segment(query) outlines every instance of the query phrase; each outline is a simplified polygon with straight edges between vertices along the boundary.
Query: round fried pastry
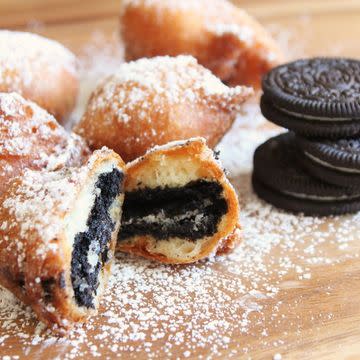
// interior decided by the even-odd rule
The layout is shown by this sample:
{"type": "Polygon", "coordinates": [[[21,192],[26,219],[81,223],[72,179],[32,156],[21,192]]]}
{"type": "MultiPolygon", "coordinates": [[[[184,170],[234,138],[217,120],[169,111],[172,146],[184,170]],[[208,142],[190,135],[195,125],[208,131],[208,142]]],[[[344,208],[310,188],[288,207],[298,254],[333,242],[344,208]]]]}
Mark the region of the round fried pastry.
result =
{"type": "Polygon", "coordinates": [[[63,122],[73,109],[75,105],[79,87],[76,60],[75,56],[67,49],[57,42],[34,34],[23,32],[0,30],[0,92],[17,92],[27,99],[32,100],[55,116],[58,121],[63,122]]]}
{"type": "Polygon", "coordinates": [[[192,55],[203,65],[208,68],[217,76],[230,85],[246,84],[259,88],[262,75],[275,66],[282,62],[283,56],[278,46],[264,28],[248,14],[228,1],[223,0],[123,0],[120,19],[121,25],[121,33],[125,46],[125,52],[127,60],[164,55],[174,56],[184,54],[192,55]]]}
{"type": "Polygon", "coordinates": [[[95,90],[90,99],[85,113],[79,124],[75,127],[75,131],[89,141],[90,145],[94,148],[107,146],[120,154],[124,161],[130,161],[144,154],[149,149],[156,145],[161,145],[171,141],[185,139],[198,136],[204,137],[210,147],[214,147],[221,139],[231,126],[243,102],[253,94],[250,88],[238,86],[234,88],[230,88],[225,85],[208,70],[198,64],[196,60],[189,56],[179,56],[177,57],[159,57],[122,64],[117,73],[109,77],[95,90]]]}
{"type": "Polygon", "coordinates": [[[0,194],[0,284],[7,288],[34,310],[39,319],[52,328],[61,332],[72,326],[74,322],[84,320],[95,313],[99,306],[99,300],[105,288],[110,272],[121,216],[123,197],[124,164],[118,155],[106,148],[94,152],[81,167],[68,167],[53,171],[26,170],[19,176],[13,178],[5,191],[0,194]]]}

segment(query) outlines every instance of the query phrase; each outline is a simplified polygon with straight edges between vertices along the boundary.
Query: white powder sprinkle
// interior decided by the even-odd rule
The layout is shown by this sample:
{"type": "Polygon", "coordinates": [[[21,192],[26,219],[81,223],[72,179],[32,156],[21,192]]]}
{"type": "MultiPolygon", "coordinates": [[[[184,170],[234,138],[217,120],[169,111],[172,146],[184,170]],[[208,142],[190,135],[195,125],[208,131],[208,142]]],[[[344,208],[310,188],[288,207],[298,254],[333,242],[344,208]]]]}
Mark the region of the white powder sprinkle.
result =
{"type": "Polygon", "coordinates": [[[35,169],[45,168],[48,170],[55,170],[65,165],[76,165],[80,164],[82,158],[85,153],[87,148],[83,140],[76,135],[67,133],[56,121],[53,117],[34,103],[26,100],[16,93],[0,93],[0,175],[1,179],[9,179],[16,175],[19,175],[21,170],[26,166],[35,169]]]}
{"type": "MultiPolygon", "coordinates": [[[[269,130],[244,129],[242,120],[236,123],[232,132],[227,135],[220,147],[222,160],[230,171],[232,179],[239,193],[242,208],[241,221],[244,231],[244,241],[231,255],[186,266],[166,266],[124,254],[118,254],[111,279],[98,316],[92,317],[86,325],[75,327],[65,339],[59,339],[47,331],[34,335],[31,329],[36,322],[31,311],[19,305],[10,305],[1,295],[0,314],[0,327],[3,335],[8,335],[24,348],[39,346],[45,342],[64,352],[61,357],[69,359],[79,356],[86,357],[105,352],[109,354],[131,358],[142,356],[149,358],[170,357],[181,350],[184,357],[202,349],[207,349],[209,358],[218,358],[231,347],[234,357],[252,350],[246,342],[237,341],[243,336],[257,335],[259,342],[266,344],[271,327],[281,328],[288,318],[280,316],[285,306],[296,307],[296,303],[283,304],[275,298],[292,279],[294,286],[302,286],[296,275],[300,273],[307,280],[313,266],[319,264],[335,264],[358,255],[338,248],[339,242],[348,242],[350,249],[360,234],[359,215],[325,219],[297,216],[280,211],[261,201],[252,193],[250,185],[251,159],[254,148],[275,131],[269,130]]],[[[0,344],[0,352],[5,349],[9,341],[6,337],[0,344]]],[[[279,338],[273,346],[280,346],[283,340],[279,338]]],[[[251,107],[252,113],[245,116],[255,116],[251,107]]],[[[18,355],[25,354],[20,349],[18,355]]]]}
{"type": "Polygon", "coordinates": [[[76,76],[76,61],[74,55],[62,45],[49,39],[34,34],[21,32],[1,30],[0,33],[0,80],[2,85],[6,85],[7,90],[21,92],[24,87],[28,87],[40,79],[41,74],[46,70],[50,76],[59,74],[63,69],[76,76]]]}
{"type": "Polygon", "coordinates": [[[190,56],[181,56],[173,57],[164,56],[148,59],[142,59],[120,65],[116,73],[107,79],[104,84],[101,84],[96,92],[97,96],[90,102],[88,112],[105,111],[110,105],[116,115],[117,122],[129,123],[131,114],[138,114],[142,108],[144,116],[143,121],[150,121],[151,117],[148,113],[154,109],[160,113],[172,105],[188,102],[195,103],[206,103],[210,107],[215,103],[222,102],[233,111],[241,108],[241,102],[234,101],[238,95],[245,96],[252,94],[251,90],[241,86],[230,88],[225,85],[208,70],[198,65],[196,60],[190,56]],[[128,84],[132,85],[130,90],[128,84]]]}
{"type": "Polygon", "coordinates": [[[249,46],[251,46],[253,42],[254,33],[252,28],[245,26],[240,26],[236,24],[230,24],[216,23],[218,24],[210,25],[209,24],[208,29],[216,34],[220,36],[226,34],[231,34],[235,35],[238,39],[245,43],[249,46]]]}
{"type": "MultiPolygon", "coordinates": [[[[11,293],[0,287],[0,356],[34,356],[51,346],[51,355],[60,359],[88,358],[100,356],[107,358],[117,357],[129,359],[144,358],[152,359],[196,356],[203,359],[222,358],[238,358],[259,348],[272,349],[285,346],[288,330],[301,335],[302,325],[308,321],[324,322],[333,319],[333,314],[322,308],[301,312],[301,290],[298,298],[286,299],[282,296],[286,291],[304,287],[315,274],[314,267],[319,265],[330,268],[334,265],[359,256],[357,245],[360,234],[360,214],[339,217],[321,218],[298,216],[276,209],[258,199],[251,190],[252,155],[256,146],[279,131],[266,126],[257,105],[249,104],[219,146],[221,160],[228,170],[239,195],[241,206],[241,221],[244,233],[244,241],[233,253],[225,257],[217,257],[191,265],[181,266],[167,266],[124,254],[118,254],[113,268],[113,272],[98,315],[90,319],[86,324],[77,326],[65,338],[60,338],[44,329],[35,318],[31,309],[19,303],[11,293]],[[283,335],[271,341],[273,331],[283,335]],[[252,341],[255,337],[256,349],[252,341]]],[[[113,70],[116,66],[113,60],[105,61],[103,57],[102,67],[113,70]]],[[[333,294],[334,288],[329,284],[324,290],[324,296],[333,294]]],[[[89,78],[94,77],[94,72],[99,73],[99,64],[92,74],[89,70],[89,78]]],[[[274,359],[281,359],[281,354],[275,354],[274,359]]],[[[83,95],[90,93],[89,89],[84,89],[83,95]]],[[[83,105],[79,105],[78,112],[82,111],[83,105]]],[[[91,81],[86,86],[96,86],[91,81]]]]}

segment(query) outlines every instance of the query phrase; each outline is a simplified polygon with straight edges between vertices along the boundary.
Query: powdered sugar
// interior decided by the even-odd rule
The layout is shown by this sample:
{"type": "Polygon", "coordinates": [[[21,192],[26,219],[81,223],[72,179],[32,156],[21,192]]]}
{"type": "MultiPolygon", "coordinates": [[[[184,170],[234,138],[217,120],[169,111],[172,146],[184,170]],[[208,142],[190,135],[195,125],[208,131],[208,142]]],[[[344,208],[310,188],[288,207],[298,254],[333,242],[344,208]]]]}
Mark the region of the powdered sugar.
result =
{"type": "MultiPolygon", "coordinates": [[[[76,327],[65,339],[58,339],[48,332],[33,335],[32,324],[37,323],[29,311],[17,305],[14,311],[5,306],[0,308],[3,317],[12,316],[14,320],[1,322],[2,333],[12,336],[25,350],[28,346],[30,353],[51,345],[63,358],[88,357],[100,353],[104,356],[116,356],[131,358],[141,356],[149,358],[178,356],[179,352],[191,356],[194,352],[203,354],[203,358],[220,357],[225,354],[230,356],[227,349],[232,348],[231,356],[238,356],[252,350],[247,340],[256,335],[258,343],[265,347],[271,328],[284,326],[286,319],[280,316],[285,305],[277,297],[292,282],[298,286],[304,281],[309,281],[314,266],[338,263],[358,255],[349,251],[360,232],[358,215],[326,219],[297,216],[280,211],[262,202],[252,193],[250,184],[251,159],[254,148],[276,130],[244,129],[242,121],[238,121],[220,146],[223,162],[230,170],[235,185],[239,192],[242,207],[241,220],[244,232],[244,242],[229,256],[215,258],[190,266],[165,266],[127,255],[119,254],[113,272],[99,315],[93,318],[83,327],[76,327]],[[233,149],[243,157],[233,156],[233,149]],[[343,243],[348,244],[348,250],[343,249],[343,243]]],[[[4,338],[0,352],[8,346],[8,339],[4,338]]],[[[277,339],[277,346],[282,345],[285,340],[277,339]]],[[[21,354],[22,349],[18,348],[13,353],[21,354]]],[[[292,326],[301,328],[300,322],[292,326]]],[[[285,306],[297,307],[295,303],[285,306]]]]}
{"type": "Polygon", "coordinates": [[[241,101],[235,101],[237,96],[247,97],[253,93],[250,89],[239,86],[230,88],[225,85],[208,70],[198,65],[196,60],[190,56],[179,56],[175,58],[165,56],[148,59],[142,59],[133,62],[122,64],[114,75],[108,78],[104,83],[100,85],[93,100],[89,103],[88,112],[102,111],[106,114],[106,109],[111,108],[110,119],[114,113],[118,121],[128,123],[133,113],[142,121],[146,122],[151,118],[149,111],[156,108],[159,113],[166,110],[173,105],[185,102],[194,104],[203,103],[213,106],[213,99],[228,107],[228,110],[240,110],[241,101]]]}
{"type": "Polygon", "coordinates": [[[15,188],[13,193],[4,201],[2,205],[9,213],[20,226],[20,230],[19,234],[22,238],[26,238],[30,241],[31,236],[36,229],[35,240],[38,239],[38,233],[42,234],[42,239],[46,243],[55,238],[59,235],[62,225],[61,219],[63,214],[73,202],[76,196],[75,185],[81,178],[81,172],[74,168],[72,173],[68,173],[68,170],[56,172],[36,171],[29,170],[25,171],[19,187],[15,188]]]}
{"type": "Polygon", "coordinates": [[[230,24],[216,23],[218,24],[210,25],[209,24],[208,29],[216,34],[216,35],[221,36],[225,34],[232,34],[236,36],[239,40],[245,43],[249,46],[251,46],[254,40],[253,38],[254,36],[254,31],[250,27],[244,26],[240,26],[236,24],[230,24]]]}
{"type": "MultiPolygon", "coordinates": [[[[360,235],[359,214],[340,217],[322,219],[292,215],[276,209],[258,199],[251,190],[250,181],[253,152],[257,145],[276,133],[277,129],[267,128],[256,104],[249,104],[219,147],[221,160],[226,167],[239,194],[242,209],[241,222],[244,233],[244,242],[230,256],[213,258],[194,265],[180,266],[166,266],[119,253],[113,268],[113,273],[98,316],[91,319],[86,325],[75,327],[66,338],[59,338],[39,326],[30,309],[23,306],[7,291],[0,287],[0,355],[38,357],[50,346],[53,358],[69,359],[97,357],[100,353],[103,358],[188,358],[238,358],[243,355],[251,356],[252,352],[280,347],[287,349],[287,332],[298,334],[300,339],[306,322],[321,324],[331,320],[333,315],[327,308],[302,307],[310,293],[306,292],[307,283],[314,281],[315,287],[321,273],[333,270],[333,266],[358,257],[357,241],[360,235]]],[[[334,285],[325,283],[314,296],[330,297],[335,293],[334,285]]],[[[322,330],[313,329],[315,334],[322,330]]]]}
{"type": "Polygon", "coordinates": [[[26,100],[16,93],[0,93],[0,161],[7,165],[0,166],[0,175],[3,186],[5,180],[19,174],[23,167],[28,167],[38,169],[45,168],[48,170],[55,170],[65,165],[79,165],[87,149],[85,142],[76,135],[67,133],[56,121],[51,115],[32,102],[26,100]]]}
{"type": "Polygon", "coordinates": [[[21,91],[23,87],[27,87],[40,77],[44,70],[48,71],[50,75],[58,73],[63,69],[76,76],[76,64],[75,57],[65,47],[54,41],[39,36],[34,34],[1,30],[0,33],[0,78],[1,88],[5,88],[12,91],[21,91]]]}
{"type": "MultiPolygon", "coordinates": [[[[87,220],[94,201],[93,187],[98,178],[91,179],[95,183],[89,183],[89,176],[94,170],[99,171],[99,163],[101,158],[105,158],[111,154],[109,149],[104,148],[95,152],[82,167],[62,167],[56,171],[40,170],[26,170],[18,177],[14,177],[10,182],[1,203],[1,218],[9,220],[3,222],[0,228],[0,246],[7,248],[14,246],[19,264],[19,268],[23,271],[25,266],[22,262],[29,250],[36,251],[37,257],[45,257],[50,251],[57,252],[57,240],[61,238],[71,244],[76,234],[88,227],[87,220]],[[81,216],[77,216],[79,206],[82,211],[81,216]]],[[[112,162],[104,165],[100,170],[112,169],[112,162]]]]}

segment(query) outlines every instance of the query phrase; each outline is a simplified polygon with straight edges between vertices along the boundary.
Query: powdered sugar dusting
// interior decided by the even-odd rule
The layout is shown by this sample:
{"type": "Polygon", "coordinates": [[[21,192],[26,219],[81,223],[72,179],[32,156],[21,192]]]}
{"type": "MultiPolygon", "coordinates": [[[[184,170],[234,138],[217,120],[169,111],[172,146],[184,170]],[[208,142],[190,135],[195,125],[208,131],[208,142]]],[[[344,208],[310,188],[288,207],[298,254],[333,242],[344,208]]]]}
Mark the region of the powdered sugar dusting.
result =
{"type": "MultiPolygon", "coordinates": [[[[118,254],[111,279],[98,315],[85,324],[72,330],[67,337],[59,338],[47,331],[36,320],[30,309],[23,306],[7,291],[0,287],[0,355],[37,357],[50,346],[52,357],[62,359],[87,358],[101,356],[105,358],[197,358],[201,359],[222,358],[235,358],[268,349],[278,348],[274,353],[274,358],[291,347],[286,336],[290,333],[296,333],[299,339],[308,322],[316,324],[312,334],[321,333],[321,325],[333,320],[334,316],[329,309],[322,307],[311,308],[303,305],[314,300],[306,290],[309,286],[319,287],[314,296],[322,295],[325,300],[335,294],[336,290],[332,284],[321,282],[321,274],[333,271],[334,264],[343,264],[359,257],[360,218],[359,214],[324,219],[292,215],[276,209],[258,199],[251,190],[250,181],[253,151],[259,144],[277,133],[277,129],[267,127],[256,104],[249,104],[218,148],[221,152],[220,156],[240,196],[241,208],[241,222],[244,233],[244,241],[233,253],[225,257],[216,257],[194,265],[178,266],[166,266],[123,254],[118,254]]],[[[298,340],[292,338],[292,344],[298,340]]]]}
{"type": "MultiPolygon", "coordinates": [[[[3,208],[8,210],[8,212],[20,226],[20,230],[19,234],[22,238],[26,238],[30,241],[31,234],[36,231],[35,235],[37,240],[38,233],[42,234],[42,238],[45,243],[53,239],[59,234],[62,227],[62,216],[74,201],[77,194],[75,190],[77,182],[83,178],[84,172],[72,168],[72,172],[65,170],[57,172],[37,171],[26,170],[23,175],[22,180],[14,190],[2,204],[3,208]]],[[[5,232],[11,229],[12,224],[9,224],[9,228],[4,228],[5,232]]]]}
{"type": "MultiPolygon", "coordinates": [[[[203,358],[216,358],[226,355],[235,357],[253,350],[249,339],[256,337],[258,346],[266,347],[276,345],[267,340],[272,328],[285,326],[287,320],[286,309],[295,310],[298,306],[297,302],[284,303],[280,300],[282,292],[288,287],[303,287],[310,280],[314,266],[327,266],[358,256],[357,252],[349,251],[360,234],[359,215],[326,219],[297,216],[280,211],[260,201],[253,193],[250,186],[251,158],[255,147],[276,131],[245,128],[239,120],[220,146],[222,160],[231,172],[232,179],[239,193],[242,208],[241,221],[244,232],[244,241],[232,254],[187,266],[165,266],[120,253],[113,267],[113,274],[98,316],[91,319],[86,325],[75,327],[66,338],[58,339],[47,331],[35,334],[33,328],[35,321],[29,309],[16,305],[14,310],[9,310],[8,302],[0,307],[0,315],[14,319],[1,322],[2,333],[16,339],[30,354],[51,345],[64,358],[86,357],[99,355],[132,358],[142,356],[147,358],[192,356],[194,352],[202,354],[203,358]],[[238,159],[236,154],[243,154],[238,159]]],[[[6,352],[9,339],[4,337],[0,351],[6,352]]],[[[286,335],[283,339],[277,339],[276,346],[286,345],[286,335]]],[[[291,325],[301,332],[301,320],[291,325]]],[[[18,347],[14,353],[21,355],[23,351],[18,347]]],[[[254,109],[251,113],[244,116],[254,116],[254,109]]],[[[313,316],[313,312],[302,316],[313,316]]],[[[324,317],[332,314],[323,313],[324,317]]]]}
{"type": "Polygon", "coordinates": [[[29,167],[33,169],[40,169],[55,170],[65,165],[79,165],[87,151],[87,147],[82,139],[76,135],[67,133],[56,121],[54,117],[38,106],[34,103],[26,100],[16,93],[0,93],[0,164],[7,164],[0,167],[0,176],[3,187],[5,181],[16,175],[19,175],[24,167],[29,167]]]}
{"type": "Polygon", "coordinates": [[[136,118],[146,122],[150,117],[148,113],[150,109],[156,108],[159,113],[176,104],[187,102],[193,104],[204,103],[211,107],[215,102],[211,99],[216,99],[216,103],[221,103],[231,111],[239,110],[242,101],[236,101],[238,96],[247,97],[252,94],[251,89],[240,86],[230,88],[225,85],[208,70],[199,65],[192,56],[184,56],[172,57],[164,56],[148,59],[144,59],[122,64],[114,75],[108,78],[104,83],[100,85],[88,107],[88,112],[106,111],[110,106],[112,110],[110,118],[115,114],[117,121],[128,123],[131,119],[131,115],[135,110],[136,118]]]}
{"type": "Polygon", "coordinates": [[[0,30],[0,76],[1,88],[11,91],[16,91],[21,92],[23,88],[32,85],[34,81],[38,79],[45,69],[51,74],[57,74],[63,69],[76,76],[76,63],[74,55],[64,47],[56,42],[34,34],[12,31],[0,30]]]}
{"type": "Polygon", "coordinates": [[[244,26],[240,26],[236,24],[227,24],[219,23],[217,24],[208,26],[209,30],[214,32],[216,35],[221,36],[225,34],[231,34],[235,35],[238,39],[245,43],[249,46],[251,46],[254,40],[253,37],[255,36],[252,28],[244,26]]]}

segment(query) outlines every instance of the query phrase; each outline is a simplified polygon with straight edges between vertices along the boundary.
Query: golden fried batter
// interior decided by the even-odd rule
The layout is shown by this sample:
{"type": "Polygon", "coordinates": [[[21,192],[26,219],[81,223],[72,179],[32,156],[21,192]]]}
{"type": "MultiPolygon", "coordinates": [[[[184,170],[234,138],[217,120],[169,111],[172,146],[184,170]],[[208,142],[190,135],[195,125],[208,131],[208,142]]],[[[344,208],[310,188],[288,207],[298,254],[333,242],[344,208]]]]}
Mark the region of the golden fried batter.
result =
{"type": "Polygon", "coordinates": [[[52,114],[60,122],[64,121],[75,106],[79,85],[76,64],[76,58],[71,52],[60,44],[49,39],[34,34],[23,32],[0,30],[0,92],[17,92],[27,99],[32,100],[52,114]]]}
{"type": "Polygon", "coordinates": [[[122,64],[117,73],[109,77],[93,92],[82,120],[75,128],[75,132],[87,139],[93,148],[107,146],[118,152],[125,161],[130,161],[144,154],[147,150],[156,145],[161,145],[174,140],[179,140],[197,136],[204,137],[210,147],[214,147],[230,128],[241,105],[254,92],[249,88],[238,86],[231,89],[225,85],[208,70],[198,64],[194,58],[189,56],[144,58],[134,62],[122,64]]]}
{"type": "Polygon", "coordinates": [[[207,257],[211,254],[224,254],[229,252],[242,240],[242,234],[239,222],[239,209],[238,200],[235,190],[229,182],[213,152],[206,145],[204,139],[195,138],[180,142],[173,142],[152,149],[144,156],[126,165],[125,198],[123,209],[122,225],[117,245],[118,250],[139,255],[154,260],[166,263],[191,263],[207,257]]]}
{"type": "Polygon", "coordinates": [[[74,134],[67,133],[63,127],[57,123],[54,117],[31,101],[28,101],[16,93],[0,93],[0,193],[5,189],[9,180],[16,176],[20,175],[25,169],[40,170],[44,169],[49,170],[56,170],[65,166],[80,166],[84,160],[89,154],[89,150],[84,140],[74,134]]]}
{"type": "Polygon", "coordinates": [[[235,6],[226,0],[123,0],[121,14],[121,34],[125,44],[127,60],[164,55],[175,56],[181,54],[188,54],[197,58],[200,64],[208,68],[225,82],[230,85],[246,84],[259,88],[261,76],[273,67],[281,62],[283,57],[277,45],[265,29],[244,11],[235,6]]]}

